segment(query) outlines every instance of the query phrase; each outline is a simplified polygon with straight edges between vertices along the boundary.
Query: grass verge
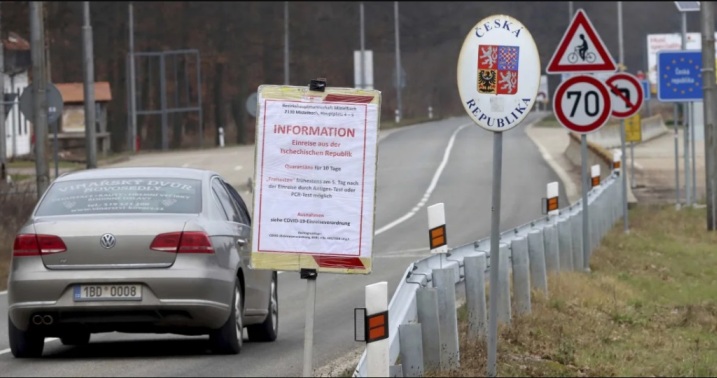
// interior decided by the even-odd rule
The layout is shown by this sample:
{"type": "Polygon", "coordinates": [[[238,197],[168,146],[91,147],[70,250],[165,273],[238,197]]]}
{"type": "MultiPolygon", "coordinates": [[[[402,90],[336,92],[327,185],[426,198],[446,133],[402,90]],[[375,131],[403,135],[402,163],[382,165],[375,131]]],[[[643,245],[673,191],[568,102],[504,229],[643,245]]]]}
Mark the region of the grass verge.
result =
{"type": "MultiPolygon", "coordinates": [[[[717,242],[717,234],[705,231],[705,209],[684,209],[678,212],[670,206],[642,206],[631,210],[631,233],[625,236],[620,225],[616,226],[593,254],[591,265],[592,274],[564,273],[549,278],[549,297],[534,293],[532,314],[514,318],[513,323],[500,329],[498,374],[504,376],[717,376],[717,254],[714,247],[717,242]]],[[[485,376],[486,345],[467,338],[467,323],[463,315],[459,320],[461,335],[461,370],[434,372],[429,376],[485,376]]]]}

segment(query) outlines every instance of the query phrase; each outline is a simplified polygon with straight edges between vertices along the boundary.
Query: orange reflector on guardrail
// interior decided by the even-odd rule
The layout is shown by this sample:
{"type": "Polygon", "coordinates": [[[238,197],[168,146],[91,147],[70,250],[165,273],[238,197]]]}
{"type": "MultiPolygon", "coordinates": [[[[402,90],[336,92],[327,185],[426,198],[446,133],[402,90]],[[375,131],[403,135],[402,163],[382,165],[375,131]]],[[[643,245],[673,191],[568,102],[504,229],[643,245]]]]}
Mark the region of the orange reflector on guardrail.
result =
{"type": "Polygon", "coordinates": [[[387,339],[389,335],[388,328],[389,325],[388,320],[388,311],[366,316],[366,335],[365,339],[367,343],[387,339]]]}
{"type": "Polygon", "coordinates": [[[447,244],[446,235],[446,225],[442,225],[429,230],[430,242],[430,249],[434,249],[443,246],[447,244]]]}
{"type": "Polygon", "coordinates": [[[621,162],[620,161],[616,161],[614,162],[613,163],[613,169],[619,169],[621,165],[621,162]]]}
{"type": "Polygon", "coordinates": [[[550,211],[559,210],[558,197],[553,197],[548,199],[547,208],[548,213],[550,211]]]}
{"type": "Polygon", "coordinates": [[[600,177],[598,176],[594,177],[592,177],[592,187],[595,187],[600,185],[600,177]]]}

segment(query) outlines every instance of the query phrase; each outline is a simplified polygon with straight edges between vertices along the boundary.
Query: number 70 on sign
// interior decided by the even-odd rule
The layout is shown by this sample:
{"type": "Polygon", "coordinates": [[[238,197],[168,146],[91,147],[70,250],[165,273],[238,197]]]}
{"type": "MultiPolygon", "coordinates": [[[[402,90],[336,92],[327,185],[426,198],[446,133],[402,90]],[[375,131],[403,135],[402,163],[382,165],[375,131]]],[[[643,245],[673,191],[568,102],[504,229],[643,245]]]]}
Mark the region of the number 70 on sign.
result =
{"type": "Polygon", "coordinates": [[[603,126],[607,121],[612,111],[610,94],[604,83],[592,76],[583,75],[572,77],[560,84],[554,93],[555,114],[559,123],[568,129],[580,134],[592,132],[603,126]]]}

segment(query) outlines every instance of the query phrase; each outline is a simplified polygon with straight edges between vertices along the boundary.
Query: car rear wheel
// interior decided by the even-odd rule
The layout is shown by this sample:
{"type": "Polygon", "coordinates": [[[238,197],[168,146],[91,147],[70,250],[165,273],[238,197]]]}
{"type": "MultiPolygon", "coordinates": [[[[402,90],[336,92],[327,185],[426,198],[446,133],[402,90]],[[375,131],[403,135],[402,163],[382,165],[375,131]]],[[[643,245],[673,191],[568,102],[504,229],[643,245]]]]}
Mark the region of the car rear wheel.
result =
{"type": "Polygon", "coordinates": [[[60,340],[63,345],[74,346],[83,345],[88,344],[91,336],[90,332],[82,331],[78,331],[76,332],[72,332],[71,334],[67,334],[60,337],[60,340]]]}
{"type": "Polygon", "coordinates": [[[13,324],[12,320],[8,316],[8,328],[10,347],[13,356],[17,358],[33,358],[42,356],[44,345],[44,336],[40,333],[31,329],[24,331],[20,330],[13,324]]]}
{"type": "Polygon", "coordinates": [[[236,354],[240,353],[243,343],[243,322],[244,302],[241,285],[237,279],[232,302],[232,310],[229,317],[224,325],[220,329],[216,330],[210,334],[210,343],[213,351],[218,354],[236,354]]]}
{"type": "Polygon", "coordinates": [[[253,341],[268,342],[276,340],[278,333],[279,316],[278,301],[278,282],[276,273],[274,273],[272,279],[270,293],[270,298],[268,311],[269,312],[264,322],[260,324],[249,326],[247,328],[249,340],[253,341]]]}

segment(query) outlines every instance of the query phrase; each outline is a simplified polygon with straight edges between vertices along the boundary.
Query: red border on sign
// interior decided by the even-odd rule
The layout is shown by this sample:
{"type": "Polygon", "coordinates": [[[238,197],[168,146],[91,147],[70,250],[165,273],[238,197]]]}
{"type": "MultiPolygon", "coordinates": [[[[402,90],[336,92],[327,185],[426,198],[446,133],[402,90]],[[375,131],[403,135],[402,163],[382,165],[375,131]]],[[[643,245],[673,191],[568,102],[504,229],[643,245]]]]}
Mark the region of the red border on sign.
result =
{"type": "Polygon", "coordinates": [[[576,73],[581,72],[585,73],[601,71],[614,72],[617,68],[605,45],[595,30],[590,20],[582,9],[578,9],[570,25],[563,36],[557,48],[546,69],[546,73],[554,74],[561,73],[576,73]],[[573,65],[559,64],[565,54],[579,26],[583,27],[589,39],[594,45],[595,50],[604,63],[573,65]]]}
{"type": "Polygon", "coordinates": [[[554,109],[556,117],[561,124],[568,129],[577,133],[584,134],[592,132],[603,126],[607,121],[611,113],[611,98],[606,85],[595,77],[586,75],[581,75],[572,77],[559,84],[554,95],[553,103],[556,105],[554,109]],[[605,104],[604,110],[596,120],[596,121],[588,125],[582,126],[572,123],[568,117],[562,112],[562,98],[566,91],[573,85],[580,83],[586,83],[591,84],[596,87],[603,99],[605,104]]]}
{"type": "Polygon", "coordinates": [[[606,80],[605,84],[606,84],[611,93],[615,94],[622,99],[623,98],[621,92],[619,94],[615,92],[616,88],[612,86],[612,82],[619,80],[628,80],[637,90],[637,100],[633,108],[630,109],[626,112],[621,113],[614,110],[612,110],[612,115],[617,118],[628,118],[637,113],[640,109],[644,101],[644,95],[640,81],[632,74],[621,72],[623,73],[617,73],[606,80]]]}
{"type": "MultiPolygon", "coordinates": [[[[367,129],[368,118],[367,113],[367,103],[352,103],[353,105],[365,107],[364,131],[363,158],[362,186],[361,197],[361,205],[359,225],[359,232],[358,251],[354,253],[349,253],[337,255],[328,253],[316,252],[285,251],[267,250],[261,250],[261,222],[263,213],[262,209],[263,201],[264,158],[266,134],[266,110],[268,101],[284,102],[307,103],[300,101],[264,99],[264,124],[261,132],[262,138],[262,162],[260,171],[259,204],[258,228],[257,253],[285,253],[309,255],[319,256],[342,257],[361,256],[362,245],[363,241],[362,236],[363,228],[364,210],[365,181],[366,159],[367,129]]],[[[321,104],[332,104],[337,103],[342,104],[346,104],[346,102],[322,101],[321,104]]]]}

